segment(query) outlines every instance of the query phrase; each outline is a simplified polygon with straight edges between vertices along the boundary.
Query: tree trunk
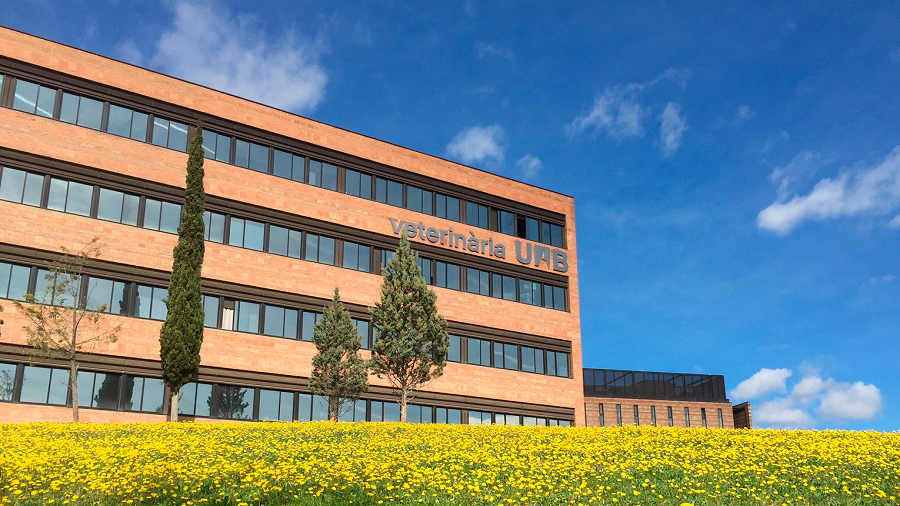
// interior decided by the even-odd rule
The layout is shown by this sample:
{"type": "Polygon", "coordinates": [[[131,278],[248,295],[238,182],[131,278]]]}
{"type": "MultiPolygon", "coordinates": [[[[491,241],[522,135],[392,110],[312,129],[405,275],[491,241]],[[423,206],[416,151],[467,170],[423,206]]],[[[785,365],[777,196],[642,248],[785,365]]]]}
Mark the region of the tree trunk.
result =
{"type": "Polygon", "coordinates": [[[407,410],[408,394],[408,390],[405,386],[401,389],[400,410],[400,419],[401,423],[407,423],[407,410]]]}
{"type": "Polygon", "coordinates": [[[173,422],[177,422],[178,418],[179,392],[173,389],[170,389],[170,393],[169,412],[167,417],[167,421],[173,422]]]}
{"type": "Polygon", "coordinates": [[[329,417],[329,421],[333,422],[337,422],[339,418],[340,402],[340,398],[329,398],[328,405],[329,417]]]}
{"type": "Polygon", "coordinates": [[[70,378],[69,387],[71,392],[71,396],[73,420],[76,423],[80,421],[79,415],[78,394],[78,384],[77,379],[78,365],[77,360],[73,357],[70,361],[70,378]]]}

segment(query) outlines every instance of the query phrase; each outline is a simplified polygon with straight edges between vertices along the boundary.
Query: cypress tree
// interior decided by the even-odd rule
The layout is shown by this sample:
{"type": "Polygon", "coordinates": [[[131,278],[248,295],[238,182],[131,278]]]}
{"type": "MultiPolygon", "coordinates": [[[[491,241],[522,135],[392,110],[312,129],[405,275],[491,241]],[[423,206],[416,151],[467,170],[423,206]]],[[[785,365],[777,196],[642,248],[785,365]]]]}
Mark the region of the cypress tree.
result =
{"type": "Polygon", "coordinates": [[[379,378],[386,378],[397,389],[402,423],[407,421],[407,404],[424,384],[442,374],[449,345],[449,337],[446,331],[446,321],[437,312],[435,292],[428,288],[417,263],[418,255],[411,248],[407,237],[402,235],[400,244],[387,269],[383,269],[383,281],[380,301],[370,310],[377,338],[373,347],[373,355],[370,367],[379,378]]]}
{"type": "Polygon", "coordinates": [[[313,393],[328,398],[328,412],[330,421],[337,421],[343,409],[347,408],[368,390],[367,369],[365,360],[359,356],[360,342],[358,334],[347,311],[340,300],[339,290],[335,288],[332,302],[324,308],[323,315],[314,328],[313,341],[317,349],[317,354],[312,360],[313,369],[310,380],[310,387],[313,393]]]}
{"type": "Polygon", "coordinates": [[[160,350],[162,377],[170,392],[168,420],[175,422],[178,418],[178,404],[180,388],[192,380],[200,365],[200,352],[203,336],[204,312],[201,297],[201,269],[205,250],[204,239],[205,233],[204,214],[205,202],[202,136],[202,123],[198,121],[197,132],[188,148],[185,200],[181,213],[181,220],[178,230],[178,242],[173,251],[173,267],[166,301],[168,312],[160,334],[160,350]]]}

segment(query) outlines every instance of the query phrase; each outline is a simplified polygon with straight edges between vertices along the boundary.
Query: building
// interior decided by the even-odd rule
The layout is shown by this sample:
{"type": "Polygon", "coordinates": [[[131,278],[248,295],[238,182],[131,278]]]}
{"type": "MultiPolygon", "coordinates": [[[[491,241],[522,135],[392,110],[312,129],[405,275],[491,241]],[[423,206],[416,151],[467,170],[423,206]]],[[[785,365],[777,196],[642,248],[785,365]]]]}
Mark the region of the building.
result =
{"type": "MultiPolygon", "coordinates": [[[[180,413],[187,419],[292,420],[325,419],[324,405],[309,393],[313,325],[337,286],[356,323],[364,349],[374,340],[367,309],[379,298],[381,270],[404,233],[420,255],[424,276],[437,293],[440,313],[448,320],[451,346],[444,375],[426,385],[410,407],[410,421],[585,426],[587,409],[582,375],[574,202],[570,197],[474,169],[10,29],[0,28],[0,216],[0,298],[5,308],[0,350],[0,421],[68,421],[67,371],[60,361],[32,358],[22,328],[25,321],[8,300],[40,292],[44,267],[62,248],[77,249],[99,237],[103,256],[88,268],[91,307],[107,306],[109,325],[122,324],[119,342],[94,348],[80,359],[79,397],[84,421],[163,421],[158,339],[184,189],[185,149],[199,119],[203,121],[207,201],[207,243],[202,275],[206,324],[198,378],[182,390],[180,413]]],[[[348,420],[391,420],[400,417],[388,383],[371,377],[372,389],[344,418],[348,420]]]]}

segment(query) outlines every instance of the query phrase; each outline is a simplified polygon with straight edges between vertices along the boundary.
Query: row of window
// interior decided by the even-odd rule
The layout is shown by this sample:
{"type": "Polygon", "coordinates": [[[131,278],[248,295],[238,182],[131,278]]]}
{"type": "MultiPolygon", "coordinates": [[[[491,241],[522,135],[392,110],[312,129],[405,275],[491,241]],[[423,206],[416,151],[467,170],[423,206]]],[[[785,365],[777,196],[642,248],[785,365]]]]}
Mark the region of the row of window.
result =
{"type": "MultiPolygon", "coordinates": [[[[191,382],[180,389],[179,415],[225,419],[263,421],[323,421],[328,419],[327,399],[306,393],[207,383],[191,382]]],[[[120,411],[164,413],[165,388],[161,379],[130,375],[85,371],[78,371],[78,403],[80,407],[120,411]]],[[[69,369],[6,363],[0,363],[0,401],[65,406],[71,406],[72,400],[69,390],[69,369]]],[[[570,421],[420,405],[409,405],[407,418],[410,423],[477,424],[491,423],[511,425],[569,426],[570,421]]],[[[348,422],[363,421],[400,421],[400,408],[398,403],[360,399],[341,412],[340,420],[348,422]]]]}
{"type": "MultiPolygon", "coordinates": [[[[180,205],[100,187],[33,173],[3,166],[0,175],[0,200],[8,201],[170,233],[177,233],[181,211],[180,205]]],[[[233,216],[207,211],[204,216],[206,240],[258,251],[371,273],[377,272],[374,247],[233,216]]],[[[419,264],[427,283],[431,285],[566,311],[566,292],[565,288],[420,257],[419,264]]],[[[394,252],[382,250],[380,268],[388,265],[394,252]]]]}
{"type": "MultiPolygon", "coordinates": [[[[549,222],[467,201],[398,182],[385,179],[208,130],[203,130],[203,145],[205,157],[264,173],[451,220],[558,247],[564,247],[563,227],[549,222]]],[[[188,125],[111,103],[77,95],[17,78],[12,105],[13,109],[180,151],[187,151],[188,125]]]]}
{"type": "Polygon", "coordinates": [[[602,369],[584,369],[584,396],[617,397],[652,399],[673,399],[726,400],[724,377],[720,375],[688,374],[602,369]]]}
{"type": "MultiPolygon", "coordinates": [[[[202,295],[206,327],[223,329],[312,342],[315,325],[323,314],[317,312],[209,295],[202,295]]],[[[529,347],[452,335],[446,359],[452,361],[569,378],[569,354],[529,347]]],[[[157,287],[90,276],[84,276],[79,305],[90,310],[163,321],[167,314],[167,306],[164,300],[168,295],[167,288],[157,287]]],[[[50,270],[0,262],[0,297],[23,301],[25,293],[34,293],[39,297],[46,292],[50,270]]],[[[366,320],[353,319],[363,349],[371,349],[375,339],[374,327],[366,320]]]]}
{"type": "MultiPolygon", "coordinates": [[[[619,427],[623,425],[622,404],[616,404],[616,423],[619,427]]],[[[669,427],[673,427],[675,423],[673,408],[670,406],[667,407],[667,423],[669,427]]],[[[650,424],[655,427],[657,424],[657,417],[656,406],[650,406],[650,424]]],[[[599,427],[605,427],[605,421],[604,404],[599,404],[599,427]]],[[[634,405],[633,408],[634,425],[641,425],[641,419],[638,405],[634,405]]],[[[684,417],[685,427],[690,428],[691,426],[690,411],[689,407],[684,407],[684,417]]],[[[717,420],[719,428],[724,428],[723,412],[721,408],[717,408],[717,420]]],[[[706,408],[701,408],[701,424],[704,428],[708,427],[706,408]]]]}

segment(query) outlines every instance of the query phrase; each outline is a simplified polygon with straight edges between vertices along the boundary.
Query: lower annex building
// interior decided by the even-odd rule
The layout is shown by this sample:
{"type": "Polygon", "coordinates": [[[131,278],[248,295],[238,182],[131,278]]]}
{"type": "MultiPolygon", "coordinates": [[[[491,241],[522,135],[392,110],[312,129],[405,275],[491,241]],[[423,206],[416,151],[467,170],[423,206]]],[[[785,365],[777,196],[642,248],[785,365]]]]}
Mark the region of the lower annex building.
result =
{"type": "MultiPolygon", "coordinates": [[[[308,383],[313,355],[312,328],[336,286],[355,322],[364,349],[370,349],[374,338],[367,310],[380,296],[381,272],[402,233],[410,238],[427,281],[437,293],[439,310],[447,320],[451,343],[445,375],[427,384],[410,405],[409,421],[446,423],[538,425],[611,425],[609,409],[629,410],[648,389],[603,390],[603,371],[582,370],[574,202],[570,197],[437,158],[87,52],[0,27],[0,226],[0,294],[5,322],[0,335],[0,421],[64,421],[70,419],[67,367],[59,360],[33,358],[22,328],[26,319],[9,302],[42,290],[46,265],[63,247],[76,250],[98,237],[103,255],[87,269],[86,305],[108,307],[108,325],[122,324],[118,342],[89,350],[80,360],[79,395],[83,421],[163,421],[164,388],[160,379],[158,338],[183,195],[186,148],[199,118],[204,126],[207,243],[202,275],[206,324],[199,376],[182,390],[181,416],[188,419],[311,420],[327,418],[325,406],[310,394],[308,383]],[[613,391],[622,398],[611,405],[595,397],[613,391]]],[[[733,427],[733,416],[722,383],[705,397],[692,383],[665,396],[680,414],[688,403],[710,403],[703,419],[687,416],[691,426],[733,427]]],[[[370,392],[343,417],[347,421],[400,419],[389,384],[372,376],[370,392]]],[[[635,405],[633,423],[652,423],[635,405]]],[[[662,385],[666,379],[633,383],[662,385]]]]}

